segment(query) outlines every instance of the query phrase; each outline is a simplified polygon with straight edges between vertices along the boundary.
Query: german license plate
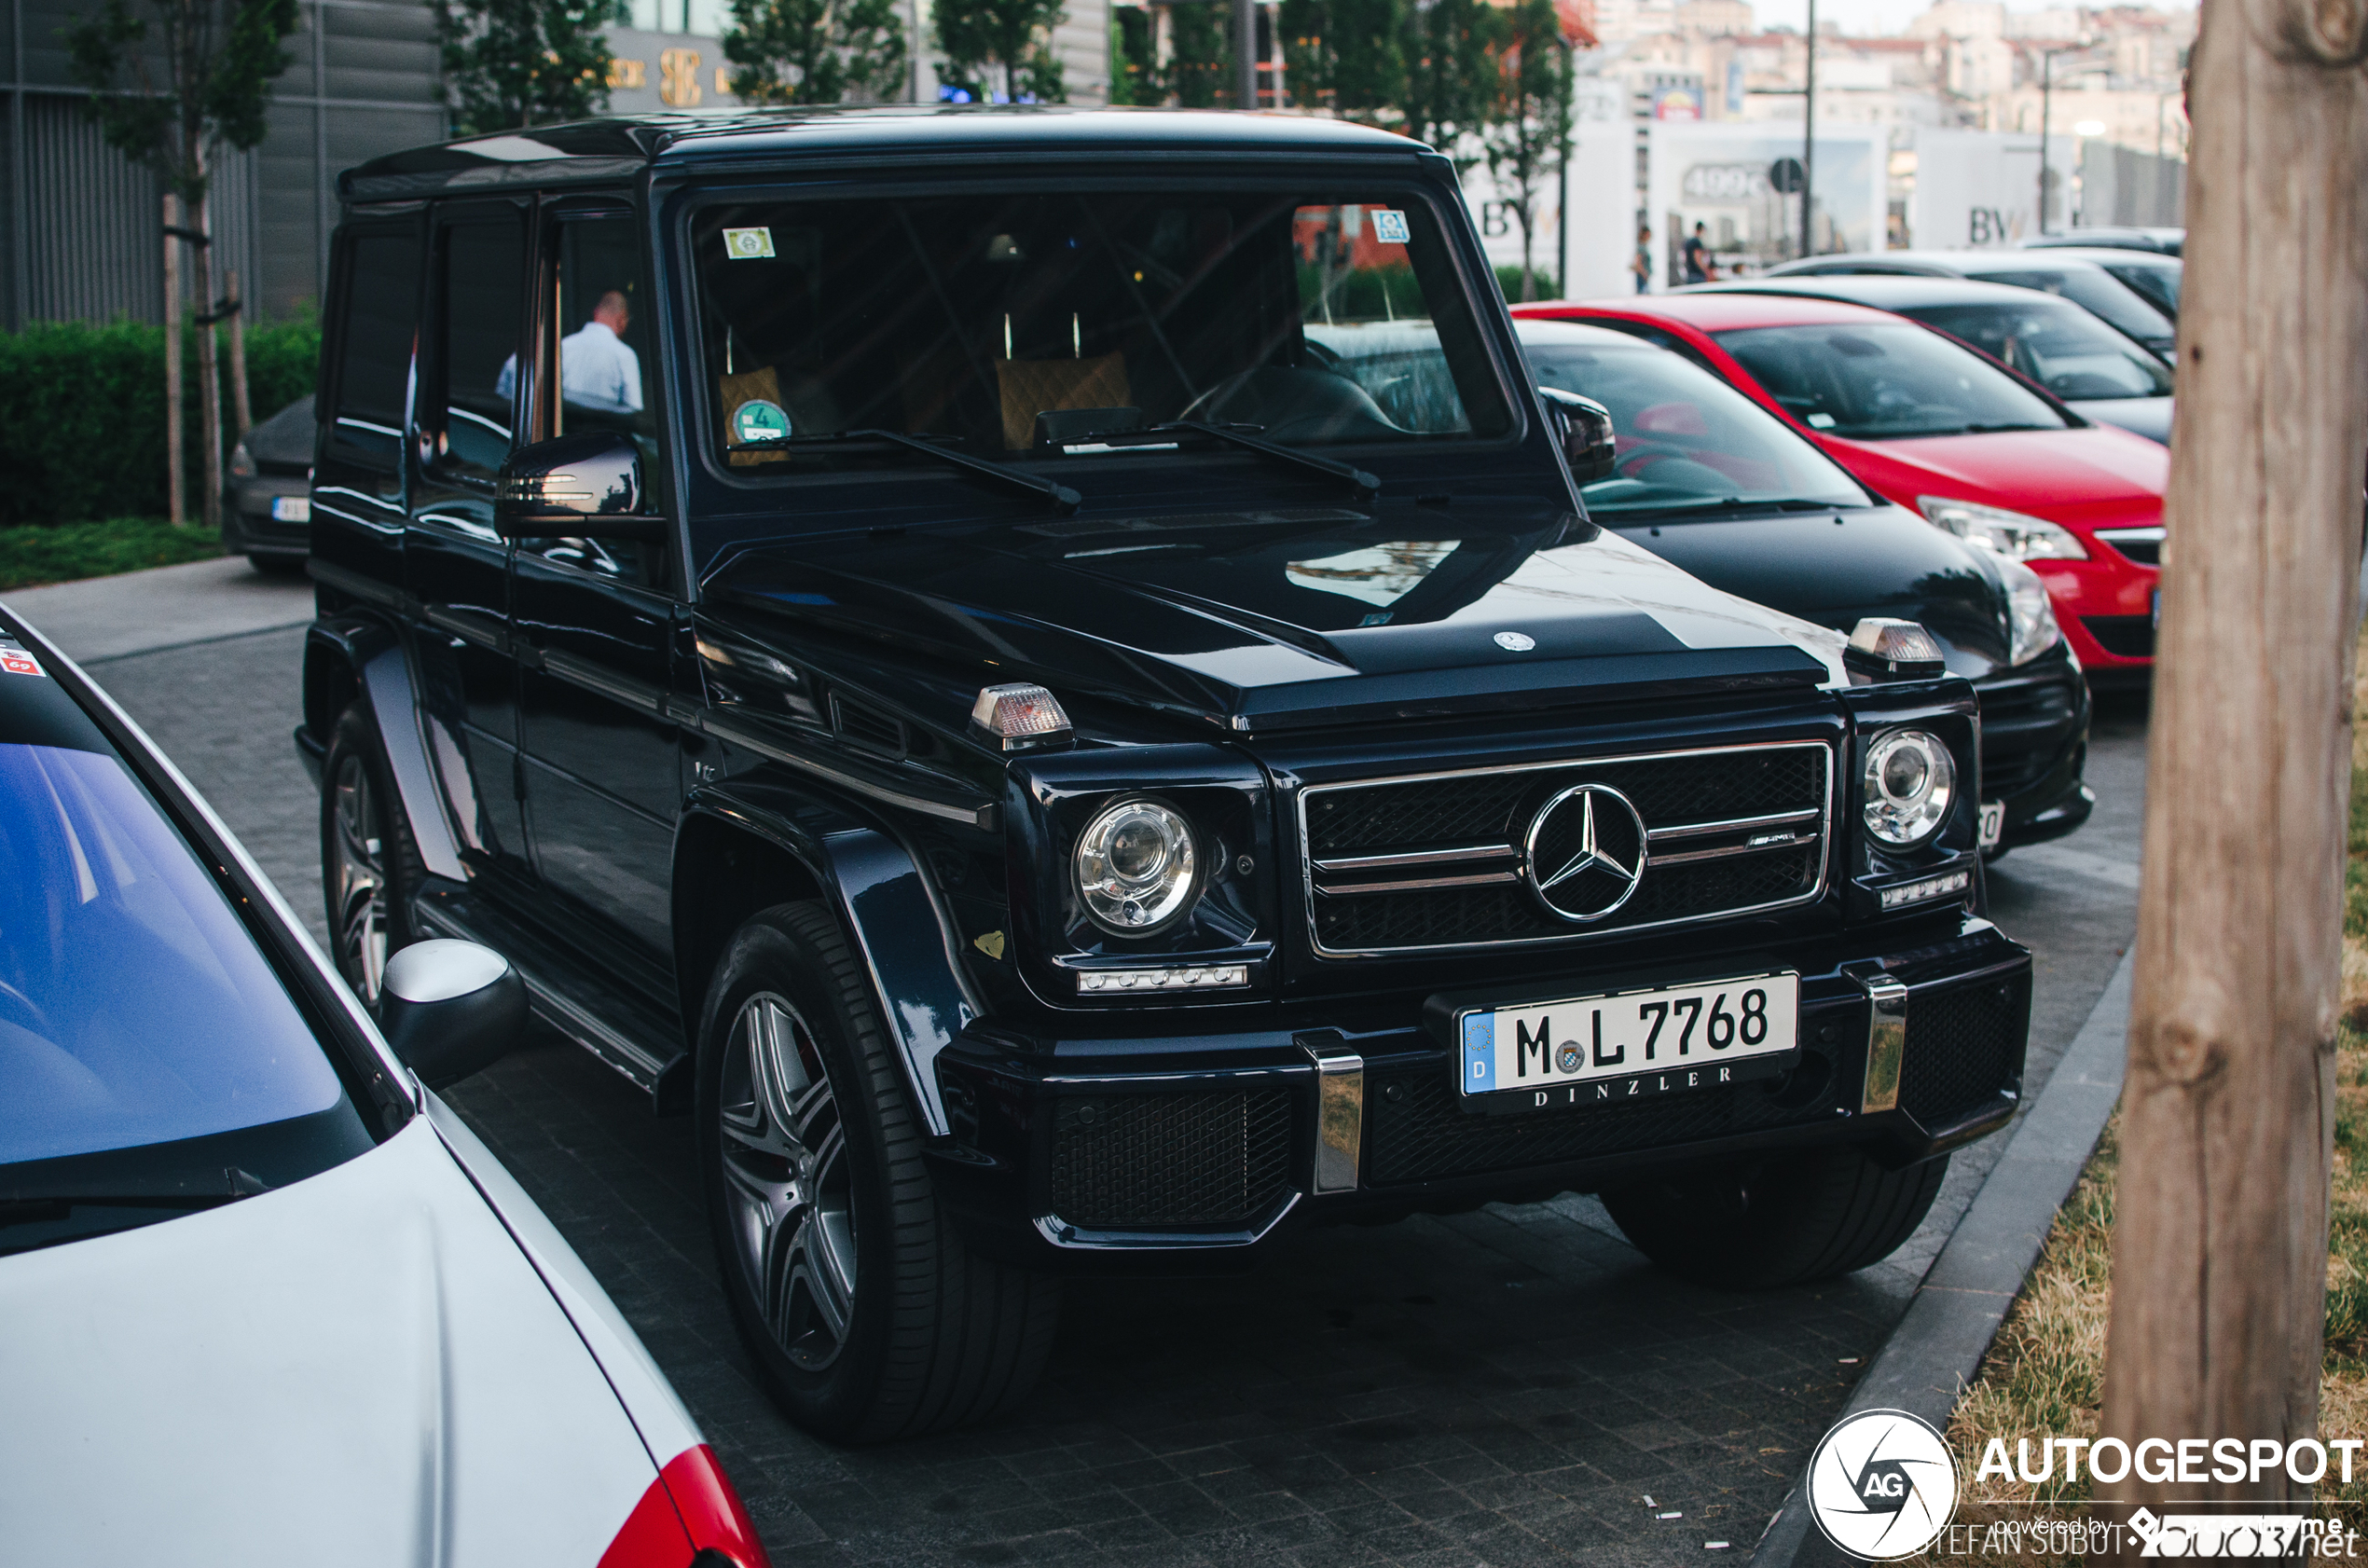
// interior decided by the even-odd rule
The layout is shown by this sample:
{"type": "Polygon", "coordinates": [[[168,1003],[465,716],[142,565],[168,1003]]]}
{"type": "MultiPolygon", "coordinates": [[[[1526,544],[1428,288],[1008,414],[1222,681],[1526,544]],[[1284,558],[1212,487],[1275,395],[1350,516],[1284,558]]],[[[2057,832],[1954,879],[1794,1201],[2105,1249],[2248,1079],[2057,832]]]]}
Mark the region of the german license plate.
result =
{"type": "Polygon", "coordinates": [[[1617,992],[1514,1007],[1469,1010],[1457,1014],[1461,1093],[1471,1108],[1511,1112],[1606,1104],[1720,1086],[1779,1073],[1797,1042],[1799,982],[1796,972],[1783,971],[1688,984],[1617,992]]]}
{"type": "Polygon", "coordinates": [[[1985,802],[1980,805],[1978,821],[1978,846],[1984,849],[1996,847],[2003,839],[2003,802],[1985,802]]]}
{"type": "Polygon", "coordinates": [[[280,496],[272,499],[270,515],[274,520],[285,522],[310,522],[310,504],[308,497],[280,496]]]}

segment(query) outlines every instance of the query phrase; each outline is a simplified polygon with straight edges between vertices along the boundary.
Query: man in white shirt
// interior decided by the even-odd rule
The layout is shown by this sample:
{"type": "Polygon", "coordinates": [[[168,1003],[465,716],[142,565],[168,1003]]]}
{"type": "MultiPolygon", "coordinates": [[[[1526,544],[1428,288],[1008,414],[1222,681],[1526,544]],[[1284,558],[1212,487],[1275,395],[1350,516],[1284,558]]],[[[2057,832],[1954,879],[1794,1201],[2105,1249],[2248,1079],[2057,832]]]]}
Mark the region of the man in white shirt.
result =
{"type": "Polygon", "coordinates": [[[638,413],[642,407],[640,364],[635,351],[621,340],[630,323],[628,298],[620,291],[611,290],[602,296],[589,323],[561,341],[560,376],[563,400],[570,405],[609,412],[638,413]]]}
{"type": "MultiPolygon", "coordinates": [[[[612,290],[602,295],[588,323],[560,341],[560,375],[562,398],[567,405],[604,412],[632,414],[643,409],[638,353],[621,340],[630,323],[629,304],[624,292],[612,290]]],[[[513,355],[504,364],[497,380],[496,394],[505,398],[513,394],[516,359],[513,355]]]]}

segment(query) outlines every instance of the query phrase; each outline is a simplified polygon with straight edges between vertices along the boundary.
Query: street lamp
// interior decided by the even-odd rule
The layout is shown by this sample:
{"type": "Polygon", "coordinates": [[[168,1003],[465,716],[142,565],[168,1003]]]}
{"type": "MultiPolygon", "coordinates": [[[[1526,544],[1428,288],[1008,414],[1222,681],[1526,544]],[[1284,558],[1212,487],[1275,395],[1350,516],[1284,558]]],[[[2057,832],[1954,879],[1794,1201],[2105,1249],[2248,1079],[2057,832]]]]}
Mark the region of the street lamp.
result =
{"type": "Polygon", "coordinates": [[[2076,43],[2040,50],[2043,60],[2043,118],[2038,182],[2038,205],[2037,217],[2040,235],[2047,234],[2048,158],[2052,104],[2052,68],[2055,58],[2061,54],[2078,54],[2095,48],[2093,41],[2085,39],[2076,43]]]}
{"type": "Polygon", "coordinates": [[[1805,106],[1803,172],[1801,186],[1800,254],[1804,259],[1812,254],[1815,80],[1816,0],[1808,0],[1805,62],[1805,106]]]}

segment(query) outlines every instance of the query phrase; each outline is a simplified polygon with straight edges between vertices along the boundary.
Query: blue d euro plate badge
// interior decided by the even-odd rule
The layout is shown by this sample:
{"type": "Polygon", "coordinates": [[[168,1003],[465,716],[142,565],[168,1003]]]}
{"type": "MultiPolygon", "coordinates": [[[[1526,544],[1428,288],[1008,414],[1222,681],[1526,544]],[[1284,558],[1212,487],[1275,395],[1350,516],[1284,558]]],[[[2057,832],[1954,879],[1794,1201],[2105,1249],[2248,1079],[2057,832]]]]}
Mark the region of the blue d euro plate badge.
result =
{"type": "Polygon", "coordinates": [[[1720,1087],[1780,1073],[1794,1059],[1798,1034],[1799,980],[1791,970],[1465,1011],[1457,1016],[1460,1092],[1466,1109],[1508,1112],[1584,1107],[1720,1087]]]}

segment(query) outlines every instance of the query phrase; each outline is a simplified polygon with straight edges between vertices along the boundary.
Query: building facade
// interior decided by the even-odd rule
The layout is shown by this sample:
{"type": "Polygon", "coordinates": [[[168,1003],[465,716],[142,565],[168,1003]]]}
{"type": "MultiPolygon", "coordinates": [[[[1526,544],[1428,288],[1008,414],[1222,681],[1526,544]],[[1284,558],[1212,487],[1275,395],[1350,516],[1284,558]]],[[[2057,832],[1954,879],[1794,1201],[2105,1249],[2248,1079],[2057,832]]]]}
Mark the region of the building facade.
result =
{"type": "MultiPolygon", "coordinates": [[[[250,152],[224,157],[211,199],[216,276],[235,268],[254,319],[282,319],[313,311],[324,282],[328,238],[337,221],[337,173],[371,158],[447,136],[432,7],[422,0],[299,0],[299,30],[285,42],[291,64],[276,83],[265,142],[250,152]]],[[[161,320],[164,241],[160,195],[153,176],[107,146],[86,114],[86,95],[68,79],[62,31],[97,0],[5,0],[8,12],[0,75],[0,328],[49,321],[161,320]]],[[[729,0],[634,0],[630,24],[613,32],[613,110],[735,107],[720,35],[730,24],[729,0]]],[[[1073,0],[1053,41],[1065,62],[1068,101],[1095,104],[1108,101],[1108,0],[1073,0]]],[[[932,103],[940,96],[928,40],[930,0],[905,0],[915,100],[932,103]]]]}

